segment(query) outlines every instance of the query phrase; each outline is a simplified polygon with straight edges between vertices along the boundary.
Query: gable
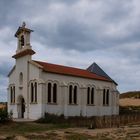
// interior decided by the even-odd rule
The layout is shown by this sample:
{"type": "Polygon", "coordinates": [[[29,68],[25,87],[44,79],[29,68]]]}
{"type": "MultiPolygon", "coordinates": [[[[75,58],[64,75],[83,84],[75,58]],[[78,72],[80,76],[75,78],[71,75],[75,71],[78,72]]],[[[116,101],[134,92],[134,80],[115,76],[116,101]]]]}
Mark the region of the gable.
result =
{"type": "Polygon", "coordinates": [[[37,64],[33,61],[29,61],[29,77],[30,81],[32,79],[39,79],[40,75],[40,72],[42,71],[41,67],[42,68],[41,66],[37,64]],[[41,71],[40,70],[41,68],[41,71]]]}
{"type": "Polygon", "coordinates": [[[10,76],[15,70],[16,66],[15,64],[7,76],[10,77],[10,76]]]}

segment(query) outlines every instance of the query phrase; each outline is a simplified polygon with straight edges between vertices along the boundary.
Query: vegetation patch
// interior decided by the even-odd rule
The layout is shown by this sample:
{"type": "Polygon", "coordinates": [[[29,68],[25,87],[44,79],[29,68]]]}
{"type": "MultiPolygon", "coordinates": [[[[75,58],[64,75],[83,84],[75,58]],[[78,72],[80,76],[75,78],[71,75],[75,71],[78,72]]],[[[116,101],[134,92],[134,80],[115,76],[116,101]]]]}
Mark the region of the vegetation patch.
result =
{"type": "Polygon", "coordinates": [[[39,133],[51,130],[62,129],[68,128],[70,126],[55,124],[43,124],[32,122],[6,122],[8,123],[0,124],[0,135],[5,135],[5,134],[9,136],[12,136],[16,134],[17,135],[25,135],[31,133],[39,133]]]}
{"type": "Polygon", "coordinates": [[[120,99],[125,98],[133,98],[140,99],[140,91],[132,91],[128,92],[120,94],[120,99]]]}
{"type": "Polygon", "coordinates": [[[48,133],[41,134],[43,133],[37,134],[30,134],[25,136],[26,138],[36,140],[41,140],[52,139],[56,139],[57,138],[57,134],[52,132],[48,133]]]}
{"type": "Polygon", "coordinates": [[[8,121],[11,121],[12,117],[12,113],[8,114],[7,109],[5,108],[0,108],[0,123],[4,123],[8,121]]]}
{"type": "Polygon", "coordinates": [[[132,115],[137,114],[139,114],[140,116],[140,106],[120,106],[119,109],[120,114],[119,112],[120,116],[122,114],[127,114],[125,115],[130,114],[134,114],[132,115]]]}
{"type": "MultiPolygon", "coordinates": [[[[96,137],[92,137],[93,136],[87,135],[87,134],[81,134],[81,133],[71,133],[65,136],[66,140],[88,140],[89,139],[89,140],[92,139],[92,140],[95,140],[94,138],[96,137]]],[[[96,140],[98,140],[96,139],[96,140]]]]}

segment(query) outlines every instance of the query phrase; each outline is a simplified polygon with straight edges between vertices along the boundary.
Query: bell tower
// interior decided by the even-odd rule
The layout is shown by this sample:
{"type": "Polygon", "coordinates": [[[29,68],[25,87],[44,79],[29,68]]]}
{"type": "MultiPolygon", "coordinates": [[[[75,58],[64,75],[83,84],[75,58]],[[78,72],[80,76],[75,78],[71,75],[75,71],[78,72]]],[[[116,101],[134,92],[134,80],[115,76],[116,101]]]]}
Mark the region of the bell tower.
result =
{"type": "Polygon", "coordinates": [[[21,27],[19,27],[15,34],[15,36],[17,39],[17,47],[16,54],[13,56],[12,57],[16,59],[23,56],[28,55],[32,55],[36,53],[32,50],[32,47],[30,43],[30,36],[32,31],[33,33],[33,30],[26,28],[26,24],[27,23],[23,22],[21,27]]]}

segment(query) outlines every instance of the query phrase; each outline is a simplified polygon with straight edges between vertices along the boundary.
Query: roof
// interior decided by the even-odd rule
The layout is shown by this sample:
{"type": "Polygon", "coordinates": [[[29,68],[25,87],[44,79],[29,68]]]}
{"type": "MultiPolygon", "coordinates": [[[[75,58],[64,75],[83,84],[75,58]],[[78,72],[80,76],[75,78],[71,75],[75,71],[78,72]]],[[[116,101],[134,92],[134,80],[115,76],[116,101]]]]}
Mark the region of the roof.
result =
{"type": "Polygon", "coordinates": [[[15,34],[15,37],[17,37],[20,33],[24,31],[28,32],[32,32],[34,31],[24,27],[19,27],[15,34]]]}
{"type": "Polygon", "coordinates": [[[77,68],[65,66],[54,64],[44,62],[38,61],[33,61],[36,63],[42,66],[42,69],[47,72],[59,74],[73,76],[85,78],[99,80],[104,81],[113,82],[112,80],[102,76],[98,75],[94,73],[92,73],[87,70],[77,68]]]}
{"type": "Polygon", "coordinates": [[[90,65],[87,69],[89,72],[92,72],[98,75],[111,79],[98,65],[94,62],[94,63],[90,65]]]}
{"type": "Polygon", "coordinates": [[[95,62],[91,64],[87,69],[88,71],[96,74],[100,76],[106,77],[108,79],[113,81],[113,83],[114,81],[117,86],[117,83],[113,80],[112,79],[112,78],[107,75],[103,70],[101,67],[99,67],[95,62]]]}
{"type": "Polygon", "coordinates": [[[31,49],[27,49],[25,50],[24,50],[18,53],[13,56],[12,57],[16,59],[20,57],[24,56],[28,54],[31,55],[35,54],[35,52],[31,49]]]}

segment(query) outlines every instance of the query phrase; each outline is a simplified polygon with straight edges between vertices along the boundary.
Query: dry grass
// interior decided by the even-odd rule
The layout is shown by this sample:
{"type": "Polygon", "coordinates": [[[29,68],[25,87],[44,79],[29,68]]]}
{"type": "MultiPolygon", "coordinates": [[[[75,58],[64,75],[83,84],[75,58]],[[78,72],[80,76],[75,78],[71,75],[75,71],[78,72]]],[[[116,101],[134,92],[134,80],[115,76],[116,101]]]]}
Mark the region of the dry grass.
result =
{"type": "Polygon", "coordinates": [[[69,131],[69,127],[59,125],[55,124],[41,124],[33,122],[27,122],[29,123],[24,122],[20,123],[16,122],[9,122],[11,123],[1,124],[0,125],[0,138],[1,140],[4,136],[6,138],[4,139],[14,140],[16,136],[16,139],[19,140],[24,140],[28,139],[41,140],[62,140],[64,139],[69,140],[73,139],[74,140],[87,140],[88,138],[92,138],[92,136],[90,136],[85,133],[79,133],[79,131],[80,129],[77,130],[77,134],[74,130],[76,129],[72,128],[69,131]],[[70,133],[67,133],[68,132],[70,133]]]}
{"type": "Polygon", "coordinates": [[[119,102],[120,106],[140,106],[140,99],[126,98],[122,99],[120,99],[119,102]]]}
{"type": "Polygon", "coordinates": [[[21,123],[11,122],[13,123],[4,124],[0,124],[0,139],[4,138],[10,140],[26,140],[31,139],[38,140],[127,140],[125,139],[129,136],[131,140],[133,140],[133,136],[134,136],[138,138],[137,140],[139,140],[140,136],[140,125],[138,124],[134,126],[134,125],[118,128],[97,129],[77,128],[62,128],[53,124],[38,124],[33,122],[29,123],[21,123]]]}

